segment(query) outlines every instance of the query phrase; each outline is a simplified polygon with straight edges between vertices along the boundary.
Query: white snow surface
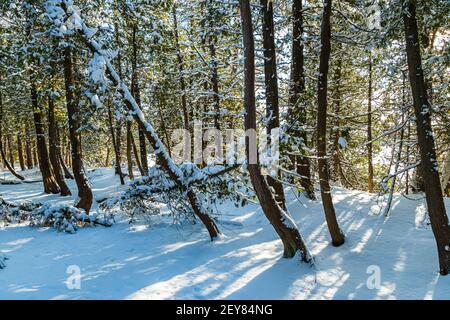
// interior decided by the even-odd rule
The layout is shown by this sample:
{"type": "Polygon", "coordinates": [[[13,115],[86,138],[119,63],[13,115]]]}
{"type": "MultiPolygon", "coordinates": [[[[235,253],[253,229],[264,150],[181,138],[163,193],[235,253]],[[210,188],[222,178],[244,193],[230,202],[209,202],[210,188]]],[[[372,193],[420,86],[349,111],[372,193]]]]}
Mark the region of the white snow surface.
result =
{"type": "MultiPolygon", "coordinates": [[[[338,219],[348,241],[339,248],[332,247],[320,202],[296,197],[289,188],[286,192],[290,212],[315,260],[313,267],[300,263],[298,258],[286,259],[282,257],[282,245],[275,232],[263,214],[259,205],[252,204],[237,209],[231,205],[222,206],[218,225],[224,235],[212,243],[205,228],[199,223],[195,225],[173,225],[171,219],[159,219],[150,224],[129,224],[127,219],[121,217],[111,228],[97,227],[79,229],[76,234],[59,233],[50,228],[31,228],[25,225],[12,225],[0,227],[0,254],[7,257],[6,268],[0,270],[0,299],[450,299],[450,276],[439,276],[436,247],[430,226],[426,223],[424,201],[419,195],[415,201],[395,194],[389,218],[378,214],[377,196],[358,191],[351,191],[335,187],[333,194],[338,219]],[[66,272],[74,265],[81,269],[81,289],[69,289],[66,284],[71,274],[66,272]],[[373,270],[378,268],[380,272],[379,286],[373,289],[373,270]]],[[[27,200],[55,203],[71,203],[76,196],[66,198],[43,194],[41,183],[0,185],[0,194],[8,201],[21,202],[27,200]]],[[[123,189],[112,169],[101,168],[89,173],[96,200],[112,195],[123,189]]],[[[39,178],[37,172],[24,172],[28,179],[39,178]]],[[[73,181],[68,182],[74,196],[77,191],[73,181]]],[[[8,173],[0,173],[0,178],[12,178],[8,173]]],[[[446,198],[446,208],[450,213],[450,201],[446,198]]]]}

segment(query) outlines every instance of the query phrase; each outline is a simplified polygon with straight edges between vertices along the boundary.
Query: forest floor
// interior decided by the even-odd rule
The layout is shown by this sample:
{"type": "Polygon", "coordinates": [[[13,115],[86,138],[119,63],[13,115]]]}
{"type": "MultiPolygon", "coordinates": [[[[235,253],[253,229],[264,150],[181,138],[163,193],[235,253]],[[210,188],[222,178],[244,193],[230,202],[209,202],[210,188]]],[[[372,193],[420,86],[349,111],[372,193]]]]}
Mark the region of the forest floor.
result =
{"type": "MultiPolygon", "coordinates": [[[[286,190],[290,212],[296,220],[315,261],[312,267],[301,263],[296,259],[282,259],[282,246],[273,229],[264,216],[259,205],[251,204],[241,208],[222,206],[218,224],[224,235],[212,243],[202,225],[174,225],[170,218],[154,220],[150,223],[129,224],[127,219],[118,217],[116,224],[109,228],[100,227],[79,229],[76,234],[59,233],[50,228],[31,228],[25,225],[12,225],[0,227],[0,252],[7,256],[6,267],[0,271],[0,299],[450,299],[450,277],[439,276],[435,241],[425,213],[424,199],[418,194],[412,201],[400,195],[395,195],[390,216],[386,218],[381,214],[377,195],[334,187],[333,194],[338,219],[347,237],[346,243],[337,249],[331,245],[320,202],[297,197],[292,190],[286,190]],[[77,265],[81,271],[81,288],[73,290],[67,288],[68,266],[77,265]]],[[[0,185],[0,195],[9,201],[70,202],[74,199],[43,194],[41,182],[15,185],[0,185]]],[[[89,173],[96,200],[119,192],[122,188],[112,170],[101,168],[89,173]]],[[[27,178],[39,177],[36,172],[27,172],[27,178]]],[[[74,182],[69,180],[70,189],[76,194],[74,182]]],[[[446,211],[450,212],[450,199],[446,199],[446,211]]],[[[1,173],[0,178],[9,178],[8,174],[1,173]]]]}

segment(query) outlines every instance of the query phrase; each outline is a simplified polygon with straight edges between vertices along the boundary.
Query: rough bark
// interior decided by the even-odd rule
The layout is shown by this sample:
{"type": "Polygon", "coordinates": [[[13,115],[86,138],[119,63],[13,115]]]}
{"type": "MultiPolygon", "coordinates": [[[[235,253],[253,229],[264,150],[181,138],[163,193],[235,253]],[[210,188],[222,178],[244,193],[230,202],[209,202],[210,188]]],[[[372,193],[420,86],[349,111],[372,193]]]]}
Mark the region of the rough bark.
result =
{"type": "Polygon", "coordinates": [[[133,168],[132,155],[132,138],[131,123],[132,122],[127,119],[126,120],[126,147],[126,155],[127,159],[128,175],[129,179],[133,180],[134,178],[133,168]]]}
{"type": "MultiPolygon", "coordinates": [[[[299,251],[301,260],[306,261],[310,260],[306,247],[300,234],[295,224],[284,210],[276,202],[262,173],[258,163],[252,163],[250,159],[250,154],[252,150],[256,150],[256,138],[252,141],[248,136],[246,139],[246,150],[248,162],[248,169],[250,173],[251,181],[256,193],[264,213],[274,228],[283,243],[285,257],[292,257],[299,251]]],[[[245,126],[246,130],[256,130],[255,81],[254,41],[251,11],[249,0],[239,0],[244,48],[245,81],[244,98],[244,103],[246,112],[245,119],[245,126]]]]}
{"type": "MultiPolygon", "coordinates": [[[[181,99],[181,103],[183,115],[183,121],[185,132],[185,153],[189,149],[192,144],[192,141],[187,140],[191,137],[193,137],[191,128],[190,123],[190,118],[189,111],[187,105],[186,88],[184,70],[184,61],[179,42],[178,22],[177,17],[176,11],[176,7],[174,4],[173,8],[172,13],[174,21],[174,27],[175,43],[176,47],[179,73],[180,81],[181,99]]],[[[166,142],[169,144],[169,141],[166,142]]]]}
{"type": "Polygon", "coordinates": [[[407,0],[403,9],[403,17],[405,32],[406,49],[410,83],[412,92],[414,109],[416,118],[417,133],[422,169],[428,212],[432,228],[436,241],[438,252],[440,269],[440,273],[444,275],[448,274],[450,267],[450,229],[448,217],[445,209],[439,176],[434,137],[431,124],[431,108],[428,98],[427,90],[423,73],[416,17],[416,0],[407,0]]]}
{"type": "Polygon", "coordinates": [[[64,50],[64,70],[65,86],[67,111],[71,149],[72,168],[74,177],[78,188],[78,198],[76,201],[75,206],[84,210],[89,214],[93,200],[93,195],[88,178],[86,174],[81,154],[81,143],[78,129],[80,128],[79,107],[74,97],[73,87],[74,83],[73,78],[73,70],[71,49],[68,45],[64,50]]]}
{"type": "Polygon", "coordinates": [[[45,132],[43,120],[43,111],[38,101],[38,96],[34,74],[30,74],[30,89],[34,120],[36,136],[36,145],[38,156],[39,168],[41,172],[43,181],[44,189],[44,193],[51,193],[56,194],[61,192],[60,188],[53,174],[50,164],[49,156],[47,148],[45,136],[45,132]]]}
{"type": "Polygon", "coordinates": [[[332,0],[324,0],[324,5],[321,29],[321,46],[319,68],[318,91],[317,129],[317,144],[318,166],[322,201],[328,228],[332,239],[333,246],[341,246],[345,241],[344,235],[339,226],[337,221],[331,194],[331,190],[329,182],[329,170],[327,160],[327,141],[326,137],[327,125],[327,103],[328,81],[329,61],[331,50],[331,10],[332,0]]]}
{"type": "MultiPolygon", "coordinates": [[[[302,140],[305,147],[308,143],[305,127],[306,123],[306,110],[302,102],[302,98],[305,88],[304,55],[304,47],[302,38],[303,32],[303,23],[302,0],[294,0],[292,9],[293,23],[292,60],[291,75],[291,83],[289,95],[289,110],[288,114],[297,121],[298,129],[294,130],[292,135],[302,140]]],[[[314,186],[311,177],[310,161],[303,147],[301,151],[302,155],[296,156],[293,162],[295,163],[297,173],[300,177],[300,183],[304,191],[305,196],[311,199],[316,199],[314,192],[314,186]]]]}
{"type": "MultiPolygon", "coordinates": [[[[138,29],[136,24],[133,24],[132,31],[132,52],[133,50],[132,61],[132,94],[138,106],[141,107],[140,91],[137,73],[137,61],[138,57],[137,46],[136,38],[138,29]]],[[[149,168],[148,167],[146,139],[144,131],[141,127],[138,127],[139,150],[140,152],[140,161],[143,171],[143,175],[147,176],[149,168]]]]}
{"type": "Polygon", "coordinates": [[[57,135],[56,131],[55,108],[54,101],[50,93],[48,97],[48,128],[49,150],[49,157],[55,179],[60,189],[61,196],[66,196],[71,195],[71,192],[64,180],[64,176],[61,167],[59,156],[59,151],[57,135]]]}
{"type": "Polygon", "coordinates": [[[374,185],[373,156],[372,133],[372,57],[370,52],[369,55],[369,71],[368,69],[369,74],[368,87],[368,106],[367,110],[368,114],[367,131],[367,139],[368,143],[367,145],[368,167],[368,192],[372,193],[374,190],[374,185]]]}
{"type": "Polygon", "coordinates": [[[18,133],[17,136],[17,140],[18,158],[20,167],[22,171],[26,170],[24,157],[23,150],[23,146],[21,133],[18,133]]]}
{"type": "MultiPolygon", "coordinates": [[[[263,34],[264,68],[265,82],[266,104],[267,130],[269,136],[274,129],[279,129],[280,125],[279,99],[278,86],[276,52],[275,41],[275,33],[273,17],[273,1],[262,0],[260,1],[263,18],[263,34]]],[[[267,181],[270,187],[274,188],[275,198],[278,204],[286,211],[285,197],[282,183],[279,180],[281,174],[278,169],[276,178],[267,175],[267,181]]]]}
{"type": "Polygon", "coordinates": [[[34,168],[33,167],[33,160],[31,146],[30,132],[28,123],[26,121],[25,130],[25,151],[27,168],[30,169],[34,168]]]}

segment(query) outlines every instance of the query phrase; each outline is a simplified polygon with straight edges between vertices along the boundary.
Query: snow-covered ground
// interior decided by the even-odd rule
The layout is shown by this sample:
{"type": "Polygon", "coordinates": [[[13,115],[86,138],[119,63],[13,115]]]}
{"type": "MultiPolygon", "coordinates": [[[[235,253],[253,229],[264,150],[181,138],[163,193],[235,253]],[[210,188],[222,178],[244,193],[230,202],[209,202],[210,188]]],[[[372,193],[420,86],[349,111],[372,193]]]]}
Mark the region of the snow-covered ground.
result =
{"type": "MultiPolygon", "coordinates": [[[[443,277],[438,274],[438,263],[434,239],[426,218],[423,199],[409,200],[399,195],[395,196],[390,217],[386,218],[378,214],[377,196],[334,187],[333,196],[339,221],[347,237],[347,243],[337,249],[331,246],[320,202],[309,201],[302,197],[298,199],[291,190],[287,190],[290,211],[297,222],[315,261],[314,267],[299,263],[298,259],[282,259],[282,245],[259,207],[253,204],[237,209],[233,206],[223,206],[218,224],[224,236],[217,241],[210,242],[206,231],[201,224],[177,226],[163,219],[149,224],[131,225],[124,219],[111,227],[84,228],[73,234],[58,233],[53,229],[14,225],[0,228],[0,254],[7,255],[6,268],[0,270],[0,299],[450,299],[450,276],[443,277]],[[67,283],[74,269],[72,265],[81,269],[81,289],[69,289],[67,283]]],[[[61,197],[43,194],[41,183],[0,185],[0,195],[9,201],[61,201],[61,197]]],[[[98,169],[89,173],[93,186],[95,198],[100,199],[120,191],[118,180],[110,169],[98,169]]],[[[76,194],[76,188],[71,180],[70,189],[76,194]]],[[[450,200],[446,199],[446,207],[450,213],[450,200]]],[[[1,173],[0,178],[9,176],[1,173]]]]}

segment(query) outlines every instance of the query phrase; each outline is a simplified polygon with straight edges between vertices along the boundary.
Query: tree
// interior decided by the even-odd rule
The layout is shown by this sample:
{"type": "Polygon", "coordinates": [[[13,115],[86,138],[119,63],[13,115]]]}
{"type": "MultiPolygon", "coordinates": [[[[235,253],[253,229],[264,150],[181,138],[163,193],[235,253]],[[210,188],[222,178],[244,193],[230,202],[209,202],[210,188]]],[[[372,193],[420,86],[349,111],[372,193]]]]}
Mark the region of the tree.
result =
{"type": "Polygon", "coordinates": [[[324,0],[324,5],[321,29],[321,45],[319,69],[318,86],[317,135],[317,146],[318,166],[322,201],[328,228],[332,239],[333,246],[341,246],[345,241],[344,235],[339,226],[337,221],[331,194],[331,190],[329,182],[329,170],[327,161],[326,144],[327,110],[328,76],[330,52],[331,52],[331,25],[330,21],[332,9],[331,11],[332,0],[324,0]]]}
{"type": "Polygon", "coordinates": [[[403,18],[405,33],[406,50],[410,84],[413,98],[414,112],[416,117],[417,133],[426,199],[431,225],[436,241],[438,252],[440,269],[440,273],[444,275],[448,274],[450,267],[450,227],[443,200],[442,191],[440,183],[434,137],[431,122],[431,106],[428,100],[428,95],[423,73],[419,39],[416,15],[416,0],[407,0],[403,9],[403,18]]]}
{"type": "Polygon", "coordinates": [[[301,139],[303,143],[302,154],[294,157],[293,161],[296,166],[297,175],[300,175],[300,183],[304,190],[307,197],[315,200],[314,187],[311,177],[310,161],[305,148],[308,143],[305,129],[306,123],[306,109],[304,106],[305,98],[303,97],[305,89],[304,47],[303,40],[303,17],[302,0],[293,0],[292,11],[292,53],[290,90],[289,95],[289,109],[288,114],[293,116],[295,122],[289,125],[293,126],[297,124],[298,128],[293,133],[297,138],[301,139]]]}
{"type": "MultiPolygon", "coordinates": [[[[263,17],[263,38],[264,60],[265,89],[266,97],[267,132],[269,136],[274,129],[279,129],[280,125],[279,99],[278,92],[277,63],[276,59],[275,34],[273,16],[273,1],[261,0],[262,13],[263,17]]],[[[277,170],[275,178],[267,175],[267,181],[270,187],[274,188],[275,194],[275,198],[278,204],[286,211],[285,197],[282,184],[279,180],[280,176],[279,170],[277,170]]]]}
{"type": "Polygon", "coordinates": [[[244,103],[246,112],[245,119],[245,128],[247,132],[255,132],[250,137],[246,136],[246,146],[247,164],[252,184],[254,188],[264,213],[274,228],[283,243],[285,257],[293,257],[298,251],[302,261],[309,261],[310,259],[308,252],[302,238],[292,218],[278,205],[271,192],[268,184],[261,172],[261,169],[252,153],[256,153],[256,117],[255,94],[255,76],[254,41],[252,18],[250,4],[249,0],[239,0],[244,48],[244,68],[245,66],[244,79],[245,86],[244,93],[244,103]]]}
{"type": "Polygon", "coordinates": [[[85,171],[81,153],[81,143],[78,130],[80,127],[80,116],[79,107],[74,96],[73,65],[72,60],[72,48],[67,44],[63,53],[63,62],[65,86],[67,112],[71,150],[72,167],[73,173],[78,189],[78,198],[75,204],[76,208],[84,209],[88,214],[91,208],[93,200],[93,195],[88,178],[85,171]]]}

